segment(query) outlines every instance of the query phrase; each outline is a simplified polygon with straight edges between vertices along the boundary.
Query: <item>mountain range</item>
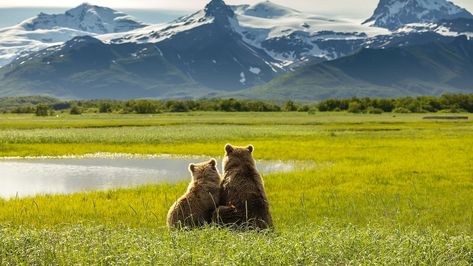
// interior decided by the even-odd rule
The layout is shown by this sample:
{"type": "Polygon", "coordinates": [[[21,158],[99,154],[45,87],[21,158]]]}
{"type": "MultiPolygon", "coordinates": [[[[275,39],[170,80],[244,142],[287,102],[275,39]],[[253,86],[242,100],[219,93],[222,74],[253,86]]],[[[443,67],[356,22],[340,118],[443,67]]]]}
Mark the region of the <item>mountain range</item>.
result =
{"type": "Polygon", "coordinates": [[[347,19],[326,18],[278,5],[268,1],[252,5],[228,6],[221,0],[212,0],[202,10],[163,25],[147,25],[123,13],[107,8],[85,4],[58,15],[40,14],[15,26],[0,30],[0,96],[40,94],[66,98],[142,98],[248,97],[283,99],[318,100],[333,97],[367,96],[434,95],[446,92],[473,92],[473,83],[468,74],[473,63],[470,51],[473,34],[473,16],[466,10],[444,0],[381,0],[372,17],[362,23],[347,19]]]}

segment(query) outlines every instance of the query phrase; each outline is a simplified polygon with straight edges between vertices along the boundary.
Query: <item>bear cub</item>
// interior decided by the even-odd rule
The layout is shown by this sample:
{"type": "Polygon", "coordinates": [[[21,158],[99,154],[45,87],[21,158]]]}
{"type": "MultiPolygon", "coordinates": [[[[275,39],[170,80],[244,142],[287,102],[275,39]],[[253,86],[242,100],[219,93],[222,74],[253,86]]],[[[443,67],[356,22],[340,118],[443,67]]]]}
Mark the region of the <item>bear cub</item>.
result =
{"type": "Polygon", "coordinates": [[[265,229],[274,227],[269,209],[269,203],[265,192],[263,180],[256,168],[255,160],[253,158],[253,153],[254,147],[251,145],[247,147],[237,147],[227,144],[225,147],[225,155],[223,161],[223,179],[221,187],[222,189],[220,197],[220,205],[212,216],[212,221],[225,225],[247,226],[256,229],[265,229]]]}
{"type": "Polygon", "coordinates": [[[189,170],[192,176],[192,179],[187,189],[186,193],[182,196],[173,204],[168,213],[167,220],[167,224],[169,228],[192,228],[202,226],[211,222],[211,216],[219,202],[221,187],[220,189],[221,178],[216,167],[217,163],[215,159],[212,159],[207,162],[189,165],[189,170]]]}

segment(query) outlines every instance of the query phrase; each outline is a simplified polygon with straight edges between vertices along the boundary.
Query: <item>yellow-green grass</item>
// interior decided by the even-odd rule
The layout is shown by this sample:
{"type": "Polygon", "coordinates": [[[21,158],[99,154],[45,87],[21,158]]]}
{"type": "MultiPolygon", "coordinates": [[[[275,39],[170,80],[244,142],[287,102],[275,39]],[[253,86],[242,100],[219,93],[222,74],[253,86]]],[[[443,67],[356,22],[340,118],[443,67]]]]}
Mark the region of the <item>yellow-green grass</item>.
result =
{"type": "Polygon", "coordinates": [[[312,162],[309,168],[292,172],[265,176],[265,183],[277,231],[266,235],[234,232],[212,228],[193,232],[168,233],[164,228],[167,209],[185,189],[186,184],[168,184],[110,191],[4,200],[0,201],[0,239],[0,261],[12,263],[33,263],[41,257],[30,256],[21,248],[26,247],[47,257],[50,263],[64,263],[69,254],[72,262],[142,262],[167,263],[186,264],[190,263],[267,264],[280,258],[279,264],[294,263],[372,263],[376,262],[393,263],[473,263],[473,122],[469,121],[422,121],[423,115],[373,115],[281,113],[246,114],[222,113],[191,113],[185,114],[133,115],[96,115],[38,118],[27,115],[0,116],[0,156],[25,156],[58,155],[109,152],[152,154],[189,154],[222,156],[224,144],[228,142],[238,145],[254,144],[256,158],[312,162]],[[96,257],[72,256],[73,246],[80,250],[77,254],[98,249],[96,257]],[[215,252],[204,254],[202,246],[214,248],[215,252]],[[8,247],[20,254],[16,257],[6,253],[8,247]],[[61,237],[67,238],[70,244],[62,243],[61,237]],[[128,249],[119,248],[123,243],[128,249]]]}

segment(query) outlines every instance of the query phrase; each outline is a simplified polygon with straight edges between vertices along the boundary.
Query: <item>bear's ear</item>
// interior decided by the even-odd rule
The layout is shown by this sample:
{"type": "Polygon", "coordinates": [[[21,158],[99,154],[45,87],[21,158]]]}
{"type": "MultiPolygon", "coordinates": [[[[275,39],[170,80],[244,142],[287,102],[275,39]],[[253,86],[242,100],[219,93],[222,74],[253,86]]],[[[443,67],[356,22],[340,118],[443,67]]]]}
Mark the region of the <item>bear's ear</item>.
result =
{"type": "Polygon", "coordinates": [[[193,173],[195,169],[195,165],[193,164],[189,164],[189,170],[193,173]]]}
{"type": "Polygon", "coordinates": [[[227,154],[232,153],[234,150],[233,146],[230,144],[226,144],[225,146],[225,150],[227,154]]]}
{"type": "Polygon", "coordinates": [[[254,149],[254,146],[253,145],[249,145],[247,148],[250,153],[253,153],[254,149]]]}
{"type": "Polygon", "coordinates": [[[217,163],[216,159],[212,158],[209,162],[210,165],[214,168],[216,168],[217,163]]]}

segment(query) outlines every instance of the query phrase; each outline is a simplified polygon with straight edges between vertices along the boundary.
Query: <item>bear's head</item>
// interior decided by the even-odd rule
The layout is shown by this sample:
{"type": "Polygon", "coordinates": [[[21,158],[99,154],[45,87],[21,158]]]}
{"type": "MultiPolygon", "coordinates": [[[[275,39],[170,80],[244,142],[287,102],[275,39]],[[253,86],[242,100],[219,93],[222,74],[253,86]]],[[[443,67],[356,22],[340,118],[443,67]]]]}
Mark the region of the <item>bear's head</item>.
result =
{"type": "Polygon", "coordinates": [[[246,147],[240,147],[232,146],[230,143],[225,146],[225,155],[223,159],[223,170],[225,171],[229,169],[240,167],[255,167],[255,162],[253,156],[254,146],[250,145],[246,147]]]}
{"type": "Polygon", "coordinates": [[[189,165],[189,171],[191,172],[193,181],[196,182],[203,183],[201,182],[210,183],[220,183],[220,175],[217,169],[217,164],[216,160],[212,158],[210,161],[199,163],[193,163],[189,165]]]}

